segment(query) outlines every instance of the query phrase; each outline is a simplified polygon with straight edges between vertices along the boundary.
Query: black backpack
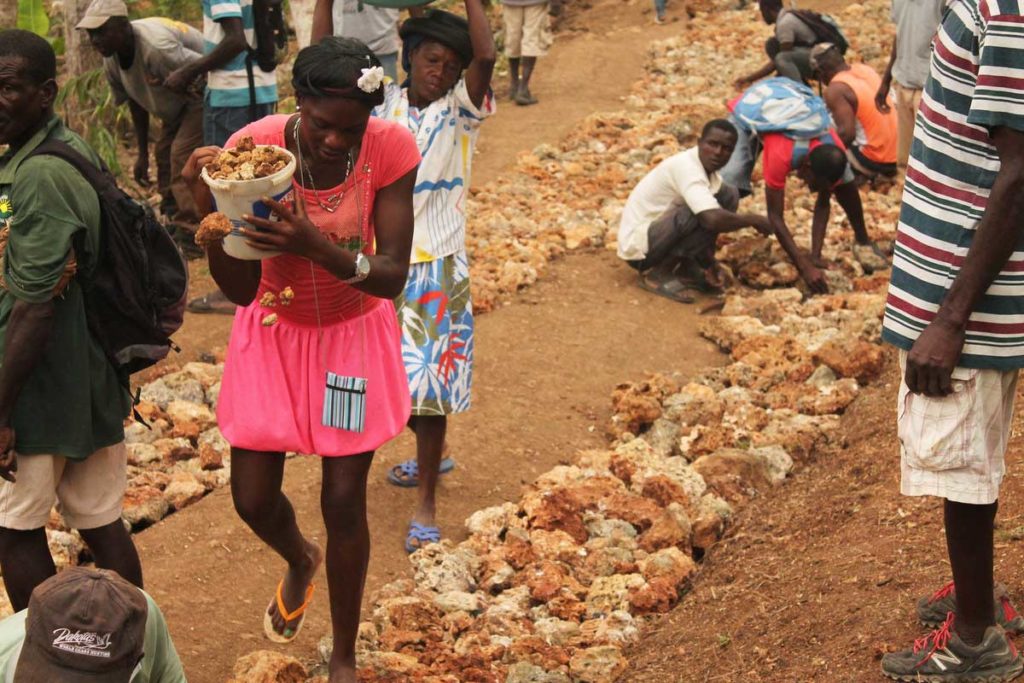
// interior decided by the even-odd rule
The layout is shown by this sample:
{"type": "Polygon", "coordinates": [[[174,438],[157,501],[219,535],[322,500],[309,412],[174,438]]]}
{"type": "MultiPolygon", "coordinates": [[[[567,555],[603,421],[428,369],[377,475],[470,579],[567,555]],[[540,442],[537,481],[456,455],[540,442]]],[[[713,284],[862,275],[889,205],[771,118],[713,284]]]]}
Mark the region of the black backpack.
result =
{"type": "Polygon", "coordinates": [[[831,16],[808,10],[790,10],[793,14],[810,28],[814,32],[817,39],[816,43],[832,43],[842,54],[846,54],[849,44],[837,22],[831,16]]]}
{"type": "MultiPolygon", "coordinates": [[[[78,278],[83,291],[89,329],[119,374],[130,374],[151,366],[166,357],[171,349],[179,350],[169,337],[182,326],[188,289],[188,272],[186,263],[178,247],[150,210],[136,202],[121,189],[107,169],[98,167],[66,143],[56,140],[46,140],[30,154],[55,156],[71,164],[95,190],[99,199],[103,226],[97,260],[91,276],[78,278]]],[[[82,235],[76,238],[76,252],[82,253],[82,235]]]]}
{"type": "Polygon", "coordinates": [[[283,0],[253,0],[252,6],[254,26],[255,47],[249,49],[249,57],[263,72],[272,72],[283,59],[287,52],[287,46],[288,36],[283,7],[283,0]]]}

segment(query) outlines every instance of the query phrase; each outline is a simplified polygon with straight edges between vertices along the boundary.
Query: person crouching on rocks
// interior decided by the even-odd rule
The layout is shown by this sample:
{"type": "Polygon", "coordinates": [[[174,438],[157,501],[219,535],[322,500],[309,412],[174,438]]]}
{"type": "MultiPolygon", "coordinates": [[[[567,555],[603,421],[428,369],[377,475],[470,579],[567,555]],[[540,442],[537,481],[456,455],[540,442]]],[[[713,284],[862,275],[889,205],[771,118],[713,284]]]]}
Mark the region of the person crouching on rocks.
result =
{"type": "MultiPolygon", "coordinates": [[[[280,201],[263,200],[280,220],[245,217],[254,227],[241,231],[250,247],[281,253],[257,262],[228,257],[219,241],[207,247],[211,273],[228,298],[239,306],[232,328],[217,413],[220,429],[232,446],[231,488],[236,510],[253,531],[287,561],[288,568],[264,614],[264,632],[273,642],[290,642],[298,635],[324,553],[299,530],[292,505],[281,489],[286,451],[322,456],[321,508],[327,531],[327,576],[335,646],[329,663],[331,683],[355,681],[355,642],[370,543],[366,515],[366,482],[374,451],[401,431],[410,415],[410,398],[401,356],[401,338],[391,300],[402,291],[408,269],[413,230],[413,186],[420,157],[411,135],[401,127],[369,116],[384,99],[382,67],[371,51],[358,40],[329,37],[299,52],[292,79],[301,113],[266,117],[239,130],[228,142],[229,147],[248,136],[257,144],[286,147],[297,159],[291,193],[280,201]]],[[[209,213],[213,198],[198,174],[221,151],[217,147],[203,147],[191,156],[186,171],[199,206],[209,213]]]]}
{"type": "Polygon", "coordinates": [[[722,275],[715,256],[717,235],[752,226],[764,235],[771,235],[771,225],[766,215],[737,213],[739,194],[736,188],[723,182],[718,172],[729,160],[738,139],[736,128],[728,120],[716,119],[706,124],[696,146],[665,159],[642,179],[632,191],[624,208],[618,235],[618,255],[640,273],[640,286],[648,291],[682,303],[693,302],[692,290],[722,287],[722,275]]]}
{"type": "MultiPolygon", "coordinates": [[[[427,543],[441,540],[436,520],[435,491],[439,474],[452,470],[453,460],[443,457],[448,415],[469,410],[473,361],[473,322],[466,241],[466,203],[475,143],[482,120],[496,111],[490,82],[497,51],[481,0],[464,0],[468,20],[438,9],[408,20],[401,26],[403,68],[410,78],[401,85],[387,84],[384,103],[375,110],[375,115],[403,126],[414,134],[423,160],[417,174],[414,198],[415,224],[412,261],[405,290],[395,302],[403,335],[402,351],[413,402],[411,426],[417,438],[417,457],[395,466],[389,473],[389,481],[399,486],[418,487],[419,502],[404,545],[410,553],[427,543]]],[[[329,16],[330,0],[319,0],[316,16],[329,16]]],[[[314,35],[329,34],[329,21],[314,27],[314,35]]]]}

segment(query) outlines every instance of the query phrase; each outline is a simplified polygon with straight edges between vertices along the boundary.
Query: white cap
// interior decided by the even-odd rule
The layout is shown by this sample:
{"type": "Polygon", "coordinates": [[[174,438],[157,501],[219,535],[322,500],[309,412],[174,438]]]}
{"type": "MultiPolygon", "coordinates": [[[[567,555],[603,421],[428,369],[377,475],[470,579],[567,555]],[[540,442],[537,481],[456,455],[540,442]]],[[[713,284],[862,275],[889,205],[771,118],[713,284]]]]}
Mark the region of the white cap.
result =
{"type": "Polygon", "coordinates": [[[109,19],[113,17],[128,17],[127,6],[123,0],[94,0],[88,7],[82,20],[74,28],[87,30],[100,28],[109,19]]]}

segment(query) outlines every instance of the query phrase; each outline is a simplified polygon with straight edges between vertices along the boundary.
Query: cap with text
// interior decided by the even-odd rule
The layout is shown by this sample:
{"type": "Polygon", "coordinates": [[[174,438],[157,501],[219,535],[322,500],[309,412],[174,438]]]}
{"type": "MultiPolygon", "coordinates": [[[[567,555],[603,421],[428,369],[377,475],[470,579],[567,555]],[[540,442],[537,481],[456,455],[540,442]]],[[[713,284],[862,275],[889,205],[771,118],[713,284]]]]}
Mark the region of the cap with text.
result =
{"type": "Polygon", "coordinates": [[[147,601],[142,591],[112,571],[73,567],[65,570],[41,583],[31,594],[25,625],[25,636],[14,677],[15,683],[38,683],[42,681],[59,681],[63,683],[129,683],[142,658],[148,609],[147,601]]]}

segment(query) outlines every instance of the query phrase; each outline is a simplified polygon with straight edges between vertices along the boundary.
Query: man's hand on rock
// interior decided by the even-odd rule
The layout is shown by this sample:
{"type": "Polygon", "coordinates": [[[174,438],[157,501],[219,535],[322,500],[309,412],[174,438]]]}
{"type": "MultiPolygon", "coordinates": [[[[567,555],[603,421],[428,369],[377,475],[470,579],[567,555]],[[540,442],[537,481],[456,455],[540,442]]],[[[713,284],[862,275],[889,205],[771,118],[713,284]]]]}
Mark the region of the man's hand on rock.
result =
{"type": "Polygon", "coordinates": [[[912,347],[907,358],[905,380],[911,392],[934,397],[948,395],[951,391],[951,375],[961,355],[965,341],[965,328],[945,321],[938,317],[924,329],[912,347]]]}
{"type": "Polygon", "coordinates": [[[813,264],[809,259],[796,266],[802,278],[810,290],[814,294],[824,294],[828,293],[828,285],[823,271],[813,264]]]}

